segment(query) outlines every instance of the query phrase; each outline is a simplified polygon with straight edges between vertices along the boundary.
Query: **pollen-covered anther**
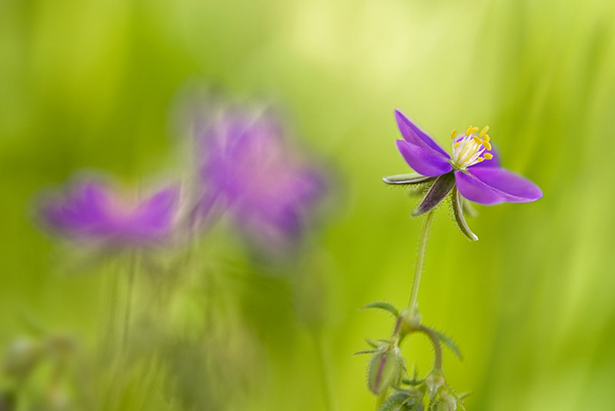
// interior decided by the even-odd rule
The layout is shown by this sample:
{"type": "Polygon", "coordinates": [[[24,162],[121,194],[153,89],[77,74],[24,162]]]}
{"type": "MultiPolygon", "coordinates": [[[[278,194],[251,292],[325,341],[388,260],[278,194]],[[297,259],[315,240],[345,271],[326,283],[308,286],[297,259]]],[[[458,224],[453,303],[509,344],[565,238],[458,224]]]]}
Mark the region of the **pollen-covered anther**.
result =
{"type": "Polygon", "coordinates": [[[486,134],[490,128],[486,125],[477,136],[479,129],[478,127],[469,126],[466,131],[465,136],[458,138],[453,138],[451,162],[456,169],[464,171],[469,167],[473,165],[494,158],[490,153],[484,153],[488,150],[491,150],[490,137],[486,134]]]}
{"type": "Polygon", "coordinates": [[[451,133],[451,139],[454,139],[456,136],[456,129],[454,129],[451,133]]]}

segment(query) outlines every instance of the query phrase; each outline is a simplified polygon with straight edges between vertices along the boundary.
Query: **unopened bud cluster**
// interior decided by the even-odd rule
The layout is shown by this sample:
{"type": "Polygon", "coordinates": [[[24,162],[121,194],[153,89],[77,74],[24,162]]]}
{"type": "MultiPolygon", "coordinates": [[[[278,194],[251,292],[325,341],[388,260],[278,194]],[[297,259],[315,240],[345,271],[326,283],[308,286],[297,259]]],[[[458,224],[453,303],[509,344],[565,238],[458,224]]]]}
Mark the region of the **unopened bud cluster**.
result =
{"type": "Polygon", "coordinates": [[[390,339],[376,341],[366,340],[372,349],[359,352],[363,354],[371,354],[371,358],[368,364],[367,377],[368,388],[375,395],[384,399],[379,411],[417,411],[426,409],[430,411],[455,411],[459,406],[463,408],[462,399],[447,384],[442,367],[442,343],[450,348],[456,355],[460,355],[457,346],[449,337],[422,324],[418,310],[405,309],[400,312],[390,304],[381,302],[370,303],[366,308],[377,308],[387,311],[397,317],[390,339]],[[400,345],[406,337],[414,333],[424,333],[430,340],[435,351],[434,368],[421,380],[417,376],[409,377],[405,359],[401,353],[400,345]]]}

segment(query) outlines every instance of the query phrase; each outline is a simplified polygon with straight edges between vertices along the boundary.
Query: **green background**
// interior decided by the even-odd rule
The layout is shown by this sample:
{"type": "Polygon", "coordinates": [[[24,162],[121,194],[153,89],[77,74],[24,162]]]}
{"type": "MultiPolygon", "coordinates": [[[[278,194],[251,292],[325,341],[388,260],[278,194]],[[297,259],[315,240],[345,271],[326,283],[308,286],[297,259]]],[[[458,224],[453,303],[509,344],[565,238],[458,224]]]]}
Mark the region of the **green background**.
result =
{"type": "MultiPolygon", "coordinates": [[[[365,386],[366,357],[350,357],[353,352],[366,348],[362,338],[387,338],[393,321],[384,314],[356,310],[372,300],[386,300],[402,307],[407,301],[421,222],[408,216],[414,204],[402,191],[384,187],[380,177],[410,171],[393,144],[399,136],[392,111],[399,107],[448,149],[450,130],[488,124],[506,167],[526,175],[544,189],[544,198],[535,203],[477,207],[481,216],[467,221],[481,241],[470,244],[454,226],[446,208],[439,210],[428,246],[420,298],[424,321],[454,336],[466,357],[461,364],[447,351],[444,363],[450,385],[460,392],[473,391],[466,403],[471,411],[612,409],[615,398],[615,252],[615,160],[615,3],[601,0],[486,1],[336,0],[239,1],[0,0],[0,335],[3,343],[24,332],[19,318],[26,312],[51,329],[68,330],[93,343],[99,313],[101,280],[98,276],[66,276],[57,267],[53,242],[36,228],[30,216],[31,197],[43,186],[60,183],[80,168],[104,169],[129,181],[176,172],[180,162],[172,111],[180,91],[194,82],[209,84],[233,96],[268,99],[287,110],[292,127],[308,147],[334,169],[334,204],[312,243],[327,267],[319,272],[326,295],[320,334],[334,410],[372,410],[374,399],[365,386]]],[[[255,321],[259,334],[276,336],[266,352],[258,392],[245,410],[322,410],[326,406],[311,332],[294,315],[280,332],[278,309],[292,310],[292,304],[281,304],[255,321]]],[[[416,337],[403,350],[425,372],[432,358],[426,341],[416,337]]],[[[121,410],[156,409],[128,401],[121,410]]]]}

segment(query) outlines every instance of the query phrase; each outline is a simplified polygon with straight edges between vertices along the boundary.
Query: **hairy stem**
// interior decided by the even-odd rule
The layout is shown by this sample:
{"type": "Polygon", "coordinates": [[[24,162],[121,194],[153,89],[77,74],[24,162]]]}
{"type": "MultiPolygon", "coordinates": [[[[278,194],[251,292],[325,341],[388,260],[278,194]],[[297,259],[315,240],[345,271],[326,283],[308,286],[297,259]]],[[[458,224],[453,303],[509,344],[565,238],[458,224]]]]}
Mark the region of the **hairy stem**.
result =
{"type": "Polygon", "coordinates": [[[423,332],[425,334],[429,337],[434,348],[434,370],[442,370],[442,349],[440,341],[435,332],[428,327],[421,325],[418,329],[419,332],[423,332]]]}
{"type": "Polygon", "coordinates": [[[382,405],[385,401],[387,397],[387,392],[384,393],[376,398],[375,407],[375,411],[379,411],[382,405]]]}
{"type": "Polygon", "coordinates": [[[418,294],[420,283],[423,263],[427,240],[430,229],[435,213],[435,209],[428,213],[424,224],[420,239],[419,247],[416,265],[409,306],[410,313],[415,314],[418,310],[418,294]]]}

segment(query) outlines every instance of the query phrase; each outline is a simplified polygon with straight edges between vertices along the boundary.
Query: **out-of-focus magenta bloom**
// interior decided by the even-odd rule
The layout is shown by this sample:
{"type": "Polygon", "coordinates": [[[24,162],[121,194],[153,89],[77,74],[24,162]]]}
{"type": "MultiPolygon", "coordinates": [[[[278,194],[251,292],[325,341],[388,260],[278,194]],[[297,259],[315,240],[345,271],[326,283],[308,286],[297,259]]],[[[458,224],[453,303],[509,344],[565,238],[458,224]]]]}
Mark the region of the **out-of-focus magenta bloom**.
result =
{"type": "MultiPolygon", "coordinates": [[[[527,202],[534,201],[542,197],[542,192],[539,187],[524,177],[501,167],[497,154],[492,148],[486,127],[478,134],[478,129],[470,126],[466,133],[458,136],[454,130],[451,136],[452,140],[452,156],[442,149],[434,140],[421,130],[400,112],[396,110],[395,114],[399,129],[404,139],[397,141],[397,147],[409,166],[425,177],[442,177],[442,181],[447,180],[456,185],[461,195],[466,198],[477,203],[489,205],[505,202],[527,202]],[[450,173],[454,173],[454,180],[446,177],[450,173]]],[[[451,190],[454,186],[447,182],[446,186],[451,190]]]]}
{"type": "Polygon", "coordinates": [[[174,186],[165,187],[140,200],[132,198],[108,182],[97,179],[82,179],[66,187],[64,195],[50,194],[41,198],[38,209],[40,218],[45,226],[51,230],[74,241],[86,244],[113,247],[141,247],[164,242],[169,239],[176,221],[179,205],[179,189],[174,186]]]}
{"type": "Polygon", "coordinates": [[[233,214],[240,228],[251,237],[264,245],[282,248],[290,246],[306,228],[311,211],[323,194],[325,187],[325,180],[319,170],[308,165],[287,145],[282,127],[270,114],[257,114],[246,111],[225,111],[199,133],[201,163],[199,171],[206,193],[202,201],[202,210],[208,210],[213,202],[222,203],[225,209],[233,214]]]}

